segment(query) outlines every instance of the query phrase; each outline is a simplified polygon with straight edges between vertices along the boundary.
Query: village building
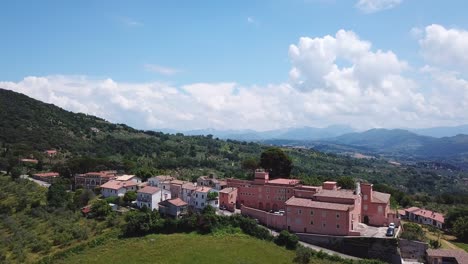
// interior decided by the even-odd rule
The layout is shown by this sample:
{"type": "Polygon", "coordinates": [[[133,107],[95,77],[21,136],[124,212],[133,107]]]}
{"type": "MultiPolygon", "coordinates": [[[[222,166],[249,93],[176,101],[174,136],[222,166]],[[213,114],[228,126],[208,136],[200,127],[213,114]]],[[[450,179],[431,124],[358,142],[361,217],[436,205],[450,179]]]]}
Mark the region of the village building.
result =
{"type": "Polygon", "coordinates": [[[205,186],[209,187],[212,186],[212,180],[214,179],[214,175],[212,174],[208,175],[210,176],[200,176],[197,180],[197,186],[205,186]]]}
{"type": "Polygon", "coordinates": [[[223,189],[219,191],[219,205],[220,209],[224,209],[228,210],[232,212],[235,211],[236,202],[237,198],[237,188],[232,187],[228,187],[223,189]]]}
{"type": "Polygon", "coordinates": [[[49,149],[51,150],[47,150],[43,152],[49,157],[52,157],[57,155],[58,151],[57,153],[57,150],[53,149],[49,149]]]}
{"type": "Polygon", "coordinates": [[[191,203],[192,195],[197,188],[196,184],[195,184],[191,182],[187,182],[183,184],[182,185],[182,195],[181,199],[190,205],[191,203]]]}
{"type": "Polygon", "coordinates": [[[446,249],[427,249],[426,253],[427,263],[430,264],[468,264],[468,253],[462,250],[446,249]]]}
{"type": "Polygon", "coordinates": [[[439,213],[428,210],[423,209],[416,207],[411,207],[404,210],[404,218],[417,223],[431,225],[440,229],[444,228],[445,220],[444,215],[439,213]]]}
{"type": "Polygon", "coordinates": [[[237,207],[241,207],[241,213],[257,219],[265,225],[280,229],[285,229],[295,232],[299,232],[332,235],[361,235],[357,230],[358,224],[364,222],[370,225],[385,226],[393,222],[398,224],[397,214],[390,210],[390,195],[374,191],[371,184],[357,184],[356,190],[345,190],[338,187],[336,182],[330,181],[324,182],[322,186],[309,186],[301,185],[299,180],[282,178],[270,180],[268,172],[257,169],[254,180],[227,179],[228,187],[237,188],[237,207]]]}
{"type": "Polygon", "coordinates": [[[176,179],[174,177],[166,175],[157,175],[159,176],[152,177],[148,179],[148,185],[153,186],[160,188],[164,190],[170,190],[170,182],[176,179]]]}
{"type": "Polygon", "coordinates": [[[169,216],[174,218],[178,218],[183,215],[187,213],[188,209],[188,203],[179,198],[173,198],[175,199],[171,199],[165,200],[159,203],[159,211],[162,215],[169,216]]]}
{"type": "Polygon", "coordinates": [[[158,209],[158,205],[160,202],[170,198],[170,194],[168,192],[161,189],[157,187],[151,186],[147,186],[137,191],[137,199],[136,201],[139,208],[147,207],[151,210],[158,209]]]}
{"type": "Polygon", "coordinates": [[[182,198],[182,185],[186,183],[185,181],[177,180],[172,180],[169,187],[170,189],[172,199],[173,198],[182,198]]]}
{"type": "Polygon", "coordinates": [[[194,208],[194,209],[201,210],[205,208],[206,206],[210,205],[213,207],[218,207],[218,199],[212,200],[209,199],[209,193],[214,191],[211,187],[200,186],[196,188],[192,194],[192,196],[190,202],[191,202],[190,206],[194,208]]]}
{"type": "Polygon", "coordinates": [[[133,181],[123,181],[111,180],[101,185],[101,193],[105,198],[110,197],[119,197],[124,196],[126,192],[131,191],[137,191],[138,189],[138,184],[133,181]]]}
{"type": "Polygon", "coordinates": [[[122,181],[131,181],[129,180],[133,181],[138,184],[143,182],[142,181],[141,178],[137,177],[139,176],[133,175],[120,175],[115,178],[115,180],[122,181]]]}
{"type": "Polygon", "coordinates": [[[107,182],[116,178],[117,172],[118,171],[109,170],[111,171],[90,172],[83,174],[77,174],[74,176],[75,180],[75,184],[76,188],[83,188],[92,190],[102,185],[107,182]]]}
{"type": "Polygon", "coordinates": [[[41,181],[46,182],[51,184],[59,177],[59,173],[55,172],[48,172],[44,173],[37,173],[32,175],[32,178],[41,181]]]}
{"type": "Polygon", "coordinates": [[[216,177],[212,174],[208,175],[210,176],[200,176],[197,180],[197,186],[203,186],[210,187],[218,191],[223,189],[227,187],[227,181],[225,180],[216,179],[216,177]]]}

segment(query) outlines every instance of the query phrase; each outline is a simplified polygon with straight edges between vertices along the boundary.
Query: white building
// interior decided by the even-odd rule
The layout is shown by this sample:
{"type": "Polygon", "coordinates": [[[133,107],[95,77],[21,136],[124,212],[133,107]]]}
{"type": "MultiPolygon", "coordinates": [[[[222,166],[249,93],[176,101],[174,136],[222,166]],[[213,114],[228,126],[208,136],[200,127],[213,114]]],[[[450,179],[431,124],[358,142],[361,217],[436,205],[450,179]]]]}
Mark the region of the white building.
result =
{"type": "Polygon", "coordinates": [[[157,187],[162,189],[165,190],[170,190],[170,182],[174,180],[175,178],[171,176],[165,175],[161,175],[153,177],[152,177],[148,179],[148,184],[151,186],[157,187]]]}
{"type": "Polygon", "coordinates": [[[196,184],[189,182],[188,183],[184,183],[182,186],[182,200],[186,202],[187,204],[191,205],[191,201],[192,195],[197,188],[196,184]]]}
{"type": "Polygon", "coordinates": [[[110,197],[124,196],[127,191],[137,191],[138,189],[138,184],[133,181],[123,181],[111,180],[107,182],[100,186],[101,190],[101,193],[105,198],[110,197]]]}
{"type": "Polygon", "coordinates": [[[191,202],[191,206],[195,208],[200,210],[204,209],[207,205],[210,205],[214,207],[218,207],[219,201],[218,203],[218,198],[215,199],[210,201],[208,198],[208,194],[212,192],[216,192],[215,190],[209,187],[201,186],[196,188],[192,194],[190,202],[191,202]]]}
{"type": "Polygon", "coordinates": [[[168,191],[163,190],[157,187],[151,186],[145,186],[145,187],[137,191],[137,198],[136,202],[138,207],[141,208],[145,206],[151,210],[158,209],[158,206],[159,202],[172,198],[170,196],[170,192],[168,191]]]}

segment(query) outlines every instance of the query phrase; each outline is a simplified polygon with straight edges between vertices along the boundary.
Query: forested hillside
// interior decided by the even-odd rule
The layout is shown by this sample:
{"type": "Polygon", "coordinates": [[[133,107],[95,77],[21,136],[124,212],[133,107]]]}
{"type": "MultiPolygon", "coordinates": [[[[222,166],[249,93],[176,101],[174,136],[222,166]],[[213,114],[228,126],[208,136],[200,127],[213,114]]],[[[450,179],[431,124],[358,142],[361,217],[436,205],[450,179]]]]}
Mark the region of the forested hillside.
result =
{"type": "MultiPolygon", "coordinates": [[[[23,168],[21,172],[26,173],[41,170],[55,170],[68,179],[75,173],[104,169],[116,169],[146,177],[159,173],[169,173],[187,179],[193,179],[204,174],[213,173],[221,177],[249,177],[252,169],[245,165],[246,160],[259,159],[260,155],[268,146],[252,143],[217,139],[210,136],[185,136],[181,134],[171,135],[158,132],[137,130],[122,124],[113,124],[97,117],[69,112],[53,105],[43,103],[18,93],[0,89],[0,169],[9,172],[19,167],[18,158],[32,157],[41,160],[40,165],[23,168]],[[46,157],[42,152],[47,149],[58,149],[59,155],[53,159],[46,157]]],[[[465,172],[444,168],[436,168],[424,166],[396,166],[379,159],[358,159],[319,152],[312,150],[293,148],[283,148],[293,161],[292,176],[303,179],[306,183],[317,184],[324,180],[337,179],[343,176],[350,176],[355,179],[361,179],[380,184],[384,183],[411,194],[421,193],[440,194],[445,192],[460,193],[466,191],[466,185],[459,184],[465,176],[465,172]]]]}

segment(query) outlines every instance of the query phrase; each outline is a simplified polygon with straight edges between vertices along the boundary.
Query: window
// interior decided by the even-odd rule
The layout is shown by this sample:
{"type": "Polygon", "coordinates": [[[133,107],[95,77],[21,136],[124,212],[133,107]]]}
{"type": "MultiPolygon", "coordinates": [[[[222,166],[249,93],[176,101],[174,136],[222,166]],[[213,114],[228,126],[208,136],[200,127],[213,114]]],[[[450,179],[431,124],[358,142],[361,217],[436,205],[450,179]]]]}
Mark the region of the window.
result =
{"type": "Polygon", "coordinates": [[[363,198],[365,199],[363,200],[368,200],[368,195],[366,193],[363,198]]]}
{"type": "Polygon", "coordinates": [[[287,212],[290,213],[291,212],[291,208],[287,208],[287,212]]]}
{"type": "Polygon", "coordinates": [[[312,219],[310,222],[310,225],[314,225],[314,221],[312,219]]]}
{"type": "Polygon", "coordinates": [[[338,212],[336,215],[336,218],[340,218],[340,214],[338,212]]]}
{"type": "Polygon", "coordinates": [[[204,195],[202,193],[202,199],[204,199],[204,195]]]}
{"type": "Polygon", "coordinates": [[[339,229],[340,227],[339,223],[338,225],[337,223],[336,228],[339,229]]]}
{"type": "Polygon", "coordinates": [[[314,211],[312,209],[310,212],[311,215],[314,215],[314,211]]]}
{"type": "Polygon", "coordinates": [[[196,194],[196,198],[198,198],[198,194],[196,194]]]}
{"type": "Polygon", "coordinates": [[[326,227],[326,223],[322,223],[322,227],[325,228],[326,227]]]}
{"type": "Polygon", "coordinates": [[[302,214],[302,210],[300,209],[298,209],[298,214],[302,214]]]}
{"type": "Polygon", "coordinates": [[[383,208],[380,204],[378,207],[378,212],[381,213],[383,212],[383,208]]]}
{"type": "Polygon", "coordinates": [[[198,202],[196,202],[197,207],[198,206],[198,202]]]}
{"type": "Polygon", "coordinates": [[[201,203],[202,208],[204,205],[204,203],[201,203]]]}
{"type": "Polygon", "coordinates": [[[367,211],[368,210],[368,206],[366,205],[363,206],[364,211],[367,211]]]}

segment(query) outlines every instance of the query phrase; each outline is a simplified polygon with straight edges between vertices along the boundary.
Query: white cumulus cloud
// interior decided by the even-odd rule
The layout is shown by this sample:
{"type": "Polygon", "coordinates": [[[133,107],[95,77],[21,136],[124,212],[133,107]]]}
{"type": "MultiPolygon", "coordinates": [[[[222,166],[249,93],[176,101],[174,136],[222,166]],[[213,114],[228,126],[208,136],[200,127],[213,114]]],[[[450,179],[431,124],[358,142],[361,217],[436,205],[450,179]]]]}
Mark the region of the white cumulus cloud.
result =
{"type": "Polygon", "coordinates": [[[366,13],[374,13],[379,11],[393,8],[397,6],[402,3],[403,0],[360,0],[356,3],[356,7],[362,11],[366,13]]]}
{"type": "Polygon", "coordinates": [[[468,44],[468,31],[461,29],[448,29],[441,25],[433,24],[426,27],[425,28],[419,41],[423,57],[430,63],[438,66],[447,67],[454,69],[463,70],[468,67],[468,54],[467,50],[468,44]]]}
{"type": "MultiPolygon", "coordinates": [[[[334,34],[318,37],[303,37],[289,47],[289,56],[291,63],[288,82],[258,86],[254,85],[244,86],[234,82],[206,83],[192,83],[176,86],[161,82],[118,82],[110,78],[97,79],[86,76],[29,76],[18,82],[0,82],[0,87],[16,91],[48,103],[52,103],[68,110],[96,115],[113,122],[126,123],[137,128],[152,129],[162,128],[189,129],[205,128],[230,129],[248,129],[265,130],[296,126],[324,126],[332,124],[347,124],[364,129],[374,127],[417,127],[468,123],[468,81],[456,71],[450,71],[436,65],[423,67],[419,72],[392,51],[374,48],[370,41],[364,40],[352,31],[340,30],[334,34]]],[[[432,38],[423,35],[421,41],[432,38]]],[[[422,41],[421,49],[426,49],[422,41]]]]}

